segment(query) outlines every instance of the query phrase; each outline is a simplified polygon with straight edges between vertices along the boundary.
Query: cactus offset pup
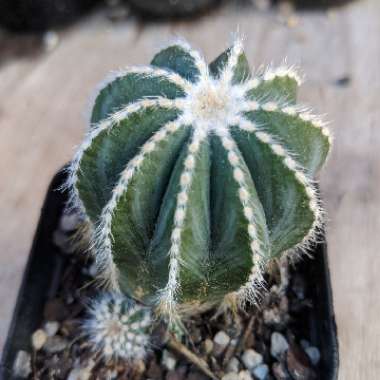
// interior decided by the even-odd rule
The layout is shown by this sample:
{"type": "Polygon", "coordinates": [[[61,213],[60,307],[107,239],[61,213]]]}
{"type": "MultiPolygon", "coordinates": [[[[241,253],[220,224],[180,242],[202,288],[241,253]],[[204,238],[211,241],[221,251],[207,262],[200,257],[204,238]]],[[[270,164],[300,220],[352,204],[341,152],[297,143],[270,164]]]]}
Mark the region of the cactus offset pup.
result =
{"type": "Polygon", "coordinates": [[[160,312],[172,315],[190,308],[194,311],[203,306],[221,302],[227,296],[240,302],[254,301],[263,279],[263,272],[269,260],[301,248],[305,249],[314,240],[321,224],[321,210],[313,178],[326,159],[331,143],[331,136],[322,121],[296,105],[296,92],[300,78],[290,69],[268,70],[256,76],[251,75],[241,42],[237,42],[208,66],[199,53],[184,43],[178,43],[159,52],[148,67],[134,67],[115,73],[100,90],[94,104],[89,132],[78,150],[70,168],[69,185],[72,191],[72,205],[82,210],[93,230],[92,244],[100,275],[112,289],[125,293],[146,304],[159,306],[160,312]]]}
{"type": "Polygon", "coordinates": [[[137,304],[132,300],[120,294],[112,293],[100,294],[97,299],[91,302],[88,309],[88,317],[84,322],[82,327],[84,333],[88,338],[91,343],[91,348],[102,357],[106,359],[116,359],[120,358],[130,360],[142,359],[146,356],[149,345],[150,337],[150,329],[152,321],[150,309],[137,304]]]}

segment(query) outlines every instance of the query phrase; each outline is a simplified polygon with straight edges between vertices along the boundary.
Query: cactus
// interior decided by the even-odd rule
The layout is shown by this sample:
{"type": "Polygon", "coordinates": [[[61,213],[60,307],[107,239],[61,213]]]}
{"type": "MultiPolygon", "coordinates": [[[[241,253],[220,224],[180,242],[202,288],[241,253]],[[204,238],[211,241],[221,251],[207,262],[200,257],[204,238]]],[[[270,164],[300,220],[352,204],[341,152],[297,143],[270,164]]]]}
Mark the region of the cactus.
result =
{"type": "Polygon", "coordinates": [[[71,165],[68,183],[72,193],[71,203],[83,211],[93,229],[92,243],[101,278],[106,279],[112,289],[123,292],[149,305],[156,305],[161,313],[176,315],[219,303],[226,299],[243,304],[255,300],[263,282],[263,274],[269,261],[298,249],[306,249],[315,239],[322,222],[322,211],[313,178],[324,163],[331,144],[331,137],[324,123],[304,108],[296,105],[296,91],[301,79],[292,68],[269,69],[252,76],[240,39],[208,66],[201,55],[182,41],[159,52],[148,67],[133,67],[112,75],[101,88],[95,100],[91,118],[91,126],[71,165]]]}
{"type": "Polygon", "coordinates": [[[136,360],[144,358],[149,347],[150,333],[149,329],[152,322],[150,310],[137,304],[132,300],[120,294],[112,293],[106,293],[101,295],[89,305],[87,318],[83,323],[83,329],[84,335],[90,340],[92,350],[98,353],[106,359],[119,359],[136,360]]]}

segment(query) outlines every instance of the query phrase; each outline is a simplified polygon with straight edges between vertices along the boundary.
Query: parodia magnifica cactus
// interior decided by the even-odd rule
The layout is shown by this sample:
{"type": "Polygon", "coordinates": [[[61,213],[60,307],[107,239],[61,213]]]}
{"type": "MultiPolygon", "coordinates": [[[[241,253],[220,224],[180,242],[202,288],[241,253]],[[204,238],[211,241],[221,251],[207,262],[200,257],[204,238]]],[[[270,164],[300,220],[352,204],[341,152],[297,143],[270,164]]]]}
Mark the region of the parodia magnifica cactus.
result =
{"type": "Polygon", "coordinates": [[[147,304],[159,305],[159,310],[169,313],[220,301],[227,295],[242,302],[254,299],[268,261],[296,248],[304,248],[314,239],[321,222],[321,210],[313,179],[325,161],[331,142],[329,132],[320,120],[295,104],[299,77],[290,69],[268,70],[255,76],[251,75],[241,42],[237,42],[208,66],[198,52],[193,50],[184,43],[178,43],[159,52],[148,67],[133,67],[117,73],[101,88],[94,105],[90,130],[71,164],[69,184],[72,190],[72,204],[81,208],[93,229],[93,247],[100,272],[114,290],[120,290],[147,304]]]}

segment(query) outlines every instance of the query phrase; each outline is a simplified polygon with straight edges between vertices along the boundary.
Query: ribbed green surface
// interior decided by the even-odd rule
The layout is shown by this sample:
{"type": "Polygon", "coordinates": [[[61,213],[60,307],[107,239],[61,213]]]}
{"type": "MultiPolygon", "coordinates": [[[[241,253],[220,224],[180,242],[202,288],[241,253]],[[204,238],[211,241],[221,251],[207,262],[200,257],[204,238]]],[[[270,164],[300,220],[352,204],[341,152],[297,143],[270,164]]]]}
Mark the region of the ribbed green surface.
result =
{"type": "MultiPolygon", "coordinates": [[[[234,149],[250,202],[244,206],[240,195],[242,185],[237,181],[236,167],[232,165],[233,159],[217,134],[211,131],[200,144],[194,160],[191,182],[187,190],[188,199],[179,242],[177,302],[182,303],[197,301],[220,301],[227,293],[241,289],[248,281],[254,267],[246,208],[250,209],[263,263],[302,242],[315,224],[316,216],[310,208],[310,191],[298,180],[293,167],[285,164],[284,158],[273,149],[274,142],[268,143],[261,141],[255,133],[240,129],[239,125],[229,125],[228,129],[235,144],[234,149]]],[[[163,289],[167,286],[172,258],[173,231],[176,227],[177,196],[183,189],[181,179],[185,169],[185,162],[196,129],[196,125],[182,125],[176,132],[168,133],[163,140],[156,142],[153,150],[146,155],[119,197],[111,216],[112,258],[118,270],[120,287],[125,292],[148,303],[157,302],[163,289]]],[[[102,225],[101,214],[113,194],[123,171],[131,160],[141,153],[145,143],[169,122],[181,116],[181,109],[157,107],[145,108],[127,115],[124,120],[110,122],[110,127],[98,134],[84,151],[79,163],[78,178],[75,187],[86,212],[95,228],[102,225]]],[[[329,139],[321,130],[296,115],[260,108],[241,115],[268,134],[290,154],[311,178],[324,164],[329,148],[329,139]]],[[[126,73],[107,84],[99,93],[92,114],[92,123],[98,123],[132,103],[157,96],[169,99],[186,98],[185,90],[165,77],[126,73]]],[[[164,49],[153,58],[152,65],[178,74],[192,85],[196,85],[202,76],[198,56],[180,44],[164,49]]],[[[247,93],[246,101],[284,101],[290,106],[295,103],[297,81],[288,75],[262,81],[247,93]]],[[[251,77],[246,56],[240,53],[230,82],[238,87],[251,77]]],[[[221,78],[228,65],[231,49],[221,54],[209,67],[216,81],[221,78]]],[[[102,242],[97,241],[96,247],[101,250],[102,242]]]]}

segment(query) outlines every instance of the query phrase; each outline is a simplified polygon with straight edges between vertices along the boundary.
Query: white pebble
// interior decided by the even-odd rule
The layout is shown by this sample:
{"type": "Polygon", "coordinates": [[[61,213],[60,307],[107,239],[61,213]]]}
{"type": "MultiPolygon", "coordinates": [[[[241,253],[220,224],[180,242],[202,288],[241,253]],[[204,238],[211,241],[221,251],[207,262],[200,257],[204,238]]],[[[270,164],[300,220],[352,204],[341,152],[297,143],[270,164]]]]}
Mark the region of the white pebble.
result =
{"type": "Polygon", "coordinates": [[[230,372],[226,374],[225,374],[222,378],[221,380],[240,380],[240,378],[238,374],[234,372],[230,372]]]}
{"type": "Polygon", "coordinates": [[[239,371],[239,367],[240,363],[238,359],[236,357],[232,357],[234,358],[231,358],[226,367],[226,370],[230,373],[238,373],[239,371]]]}
{"type": "Polygon", "coordinates": [[[13,374],[15,377],[26,378],[29,376],[32,371],[31,364],[31,356],[28,352],[21,350],[17,352],[17,354],[16,358],[13,364],[13,374]]]}
{"type": "Polygon", "coordinates": [[[248,370],[252,371],[252,370],[263,362],[263,358],[261,354],[252,349],[245,350],[241,358],[244,365],[248,370]]]}
{"type": "Polygon", "coordinates": [[[320,354],[319,348],[312,346],[305,348],[306,355],[307,354],[310,359],[311,363],[315,366],[319,363],[321,355],[320,354]]]}
{"type": "Polygon", "coordinates": [[[273,332],[271,336],[271,354],[274,358],[279,359],[280,359],[283,354],[288,350],[289,346],[289,345],[286,339],[282,334],[277,332],[273,332]]]}
{"type": "Polygon", "coordinates": [[[34,349],[38,351],[39,350],[43,347],[46,342],[48,336],[47,335],[45,331],[41,329],[37,329],[32,335],[32,344],[34,349]]]}
{"type": "Polygon", "coordinates": [[[170,371],[175,369],[177,361],[175,357],[167,350],[165,350],[163,351],[162,360],[162,365],[167,369],[170,371]]]}
{"type": "Polygon", "coordinates": [[[56,321],[49,321],[45,323],[44,328],[45,331],[48,336],[54,336],[58,331],[59,327],[59,323],[56,321]]]}
{"type": "Polygon", "coordinates": [[[230,341],[230,337],[223,331],[219,331],[214,337],[214,343],[217,344],[222,347],[227,347],[230,341]]]}
{"type": "Polygon", "coordinates": [[[253,375],[259,380],[263,380],[267,379],[269,373],[269,369],[267,365],[266,364],[262,364],[258,366],[253,370],[253,375]]]}
{"type": "Polygon", "coordinates": [[[252,380],[252,377],[249,371],[245,370],[239,372],[239,380],[252,380]]]}
{"type": "Polygon", "coordinates": [[[76,368],[72,369],[68,376],[68,379],[66,380],[86,380],[90,379],[91,375],[91,370],[87,368],[76,368]]]}

